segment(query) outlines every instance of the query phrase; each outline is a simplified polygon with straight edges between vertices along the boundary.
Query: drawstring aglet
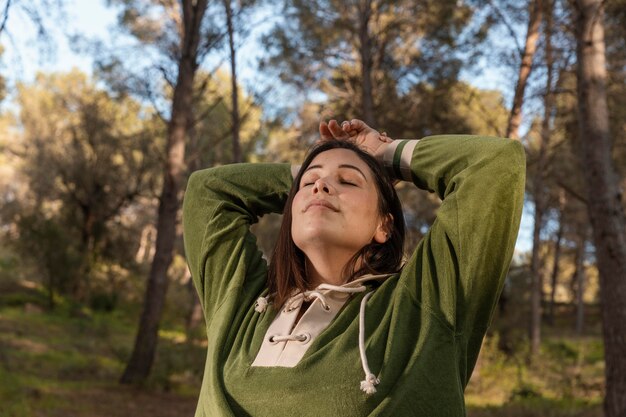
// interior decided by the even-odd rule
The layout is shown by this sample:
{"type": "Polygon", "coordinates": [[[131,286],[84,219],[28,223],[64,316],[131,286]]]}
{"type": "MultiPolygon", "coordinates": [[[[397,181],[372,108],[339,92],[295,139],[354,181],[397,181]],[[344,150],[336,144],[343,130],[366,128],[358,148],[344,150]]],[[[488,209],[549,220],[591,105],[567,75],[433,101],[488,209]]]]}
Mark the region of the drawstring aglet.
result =
{"type": "Polygon", "coordinates": [[[362,392],[363,390],[366,394],[371,395],[377,392],[375,385],[379,384],[381,382],[380,381],[375,375],[371,373],[367,375],[365,380],[361,381],[360,385],[362,392]]]}
{"type": "Polygon", "coordinates": [[[260,297],[256,300],[255,311],[261,313],[265,311],[269,303],[268,302],[267,297],[260,297]]]}

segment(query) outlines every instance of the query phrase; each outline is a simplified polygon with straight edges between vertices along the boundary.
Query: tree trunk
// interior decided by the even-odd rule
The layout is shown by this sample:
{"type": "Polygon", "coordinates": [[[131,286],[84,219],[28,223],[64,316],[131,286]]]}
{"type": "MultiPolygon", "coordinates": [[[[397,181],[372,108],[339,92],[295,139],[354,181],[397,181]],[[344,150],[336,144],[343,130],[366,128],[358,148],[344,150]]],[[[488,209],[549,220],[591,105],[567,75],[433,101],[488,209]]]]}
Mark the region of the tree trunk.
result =
{"type": "Polygon", "coordinates": [[[231,0],[222,0],[225,8],[227,28],[229,44],[231,71],[231,94],[232,108],[231,112],[232,126],[233,161],[235,163],[242,162],[242,158],[240,142],[240,120],[238,100],[238,87],[236,65],[236,51],[234,41],[233,12],[232,14],[231,0]]]}
{"type": "Polygon", "coordinates": [[[47,272],[48,292],[48,307],[51,312],[55,309],[54,292],[55,281],[54,280],[54,274],[50,272],[50,268],[49,267],[47,272]]]}
{"type": "MultiPolygon", "coordinates": [[[[535,200],[535,212],[533,236],[533,246],[531,262],[532,285],[531,292],[531,313],[530,336],[531,347],[529,358],[529,363],[535,355],[539,353],[541,338],[542,306],[543,294],[543,272],[540,259],[540,251],[541,242],[540,235],[547,203],[547,195],[544,189],[544,185],[547,166],[547,156],[551,135],[551,122],[554,105],[554,96],[552,87],[554,67],[552,52],[552,19],[551,0],[546,0],[545,4],[538,0],[534,4],[535,10],[531,11],[531,17],[529,24],[529,34],[527,38],[527,51],[529,38],[534,38],[532,50],[533,55],[542,13],[542,9],[545,5],[547,9],[546,14],[545,36],[546,40],[545,51],[547,72],[544,99],[544,112],[540,137],[540,143],[536,177],[533,189],[535,200]],[[536,18],[537,29],[530,24],[536,18]],[[531,29],[538,31],[531,36],[531,29]]],[[[528,65],[532,64],[532,57],[528,65]]]]}
{"type": "Polygon", "coordinates": [[[83,220],[81,228],[81,261],[77,273],[78,273],[73,290],[73,298],[80,303],[88,302],[91,296],[91,271],[93,255],[95,248],[95,241],[94,230],[96,222],[96,215],[94,211],[94,207],[88,204],[81,206],[83,216],[83,220]]]}
{"type": "MultiPolygon", "coordinates": [[[[187,267],[185,274],[185,278],[187,281],[186,287],[189,293],[190,299],[190,307],[186,316],[185,322],[186,328],[186,334],[187,342],[192,342],[192,330],[198,326],[203,321],[204,317],[202,308],[198,294],[194,285],[190,270],[187,267]]],[[[201,152],[200,152],[197,134],[194,123],[188,131],[189,140],[187,145],[191,155],[192,156],[187,158],[187,167],[189,175],[194,172],[202,168],[202,165],[200,159],[201,152]]]]}
{"type": "Polygon", "coordinates": [[[579,234],[576,245],[575,264],[575,270],[574,279],[576,283],[576,313],[575,330],[577,336],[581,336],[583,331],[584,323],[584,302],[585,280],[584,260],[585,248],[585,237],[583,231],[585,226],[581,225],[578,235],[579,234]]]}
{"type": "Polygon", "coordinates": [[[369,30],[372,8],[371,0],[359,1],[358,11],[359,25],[359,52],[361,60],[362,96],[362,118],[369,126],[376,126],[376,120],[374,112],[373,85],[372,75],[373,69],[372,39],[369,30]]]}
{"type": "Polygon", "coordinates": [[[139,383],[144,381],[149,374],[154,360],[158,337],[158,329],[164,305],[168,284],[167,272],[172,260],[176,234],[177,216],[180,205],[180,193],[185,170],[184,162],[185,142],[187,131],[192,123],[192,102],[194,78],[198,66],[197,57],[200,38],[201,23],[207,6],[207,0],[182,0],[183,20],[183,35],[180,59],[178,65],[178,74],[172,102],[171,120],[168,125],[167,148],[167,157],[158,212],[156,245],[155,256],[150,270],[144,304],[134,348],[129,362],[121,379],[121,383],[139,383]]]}
{"type": "Polygon", "coordinates": [[[524,99],[524,93],[527,83],[528,78],[531,72],[533,60],[539,35],[543,9],[542,0],[532,0],[529,9],[529,18],[524,50],[521,57],[521,61],[518,76],[513,102],[506,131],[506,136],[515,139],[519,139],[519,128],[522,118],[521,112],[524,99]]]}
{"type": "MultiPolygon", "coordinates": [[[[528,360],[529,364],[535,355],[539,353],[541,338],[541,324],[542,310],[543,286],[543,277],[541,265],[540,252],[541,241],[540,236],[544,213],[543,192],[540,188],[543,186],[542,171],[539,170],[535,184],[535,206],[533,236],[533,245],[531,259],[531,305],[530,326],[529,330],[530,338],[530,350],[528,360]]],[[[539,163],[541,167],[541,160],[544,159],[540,153],[539,163]]]]}
{"type": "Polygon", "coordinates": [[[186,316],[185,323],[186,335],[187,341],[191,341],[191,334],[194,329],[202,322],[204,317],[202,307],[190,273],[188,279],[186,286],[189,294],[190,307],[188,311],[186,316]]]}
{"type": "Polygon", "coordinates": [[[560,212],[559,217],[559,226],[557,232],[555,244],[553,269],[551,275],[551,288],[549,310],[548,321],[551,326],[554,326],[555,322],[555,299],[559,270],[560,270],[559,266],[563,233],[565,202],[565,193],[561,189],[559,199],[560,212]]]}
{"type": "Polygon", "coordinates": [[[576,0],[577,80],[580,139],[580,158],[586,172],[585,179],[589,214],[592,227],[599,273],[605,359],[606,393],[604,408],[606,417],[622,417],[626,415],[626,329],[626,309],[622,306],[626,298],[626,222],[621,200],[620,188],[611,156],[611,143],[606,92],[606,77],[604,30],[604,12],[602,0],[576,0]]]}

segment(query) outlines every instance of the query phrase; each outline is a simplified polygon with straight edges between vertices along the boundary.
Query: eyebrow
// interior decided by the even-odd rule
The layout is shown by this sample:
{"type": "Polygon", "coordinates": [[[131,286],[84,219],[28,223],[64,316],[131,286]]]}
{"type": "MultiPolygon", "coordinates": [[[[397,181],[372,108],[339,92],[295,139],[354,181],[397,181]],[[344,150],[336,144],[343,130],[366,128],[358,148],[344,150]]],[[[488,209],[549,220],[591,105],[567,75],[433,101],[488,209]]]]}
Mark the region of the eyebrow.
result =
{"type": "MultiPolygon", "coordinates": [[[[361,174],[361,175],[365,180],[367,183],[367,178],[363,172],[362,171],[362,170],[355,166],[350,164],[342,164],[337,167],[342,168],[352,169],[355,170],[361,174]]],[[[319,164],[315,165],[311,165],[304,171],[307,172],[312,169],[316,169],[323,168],[323,166],[319,164]]]]}

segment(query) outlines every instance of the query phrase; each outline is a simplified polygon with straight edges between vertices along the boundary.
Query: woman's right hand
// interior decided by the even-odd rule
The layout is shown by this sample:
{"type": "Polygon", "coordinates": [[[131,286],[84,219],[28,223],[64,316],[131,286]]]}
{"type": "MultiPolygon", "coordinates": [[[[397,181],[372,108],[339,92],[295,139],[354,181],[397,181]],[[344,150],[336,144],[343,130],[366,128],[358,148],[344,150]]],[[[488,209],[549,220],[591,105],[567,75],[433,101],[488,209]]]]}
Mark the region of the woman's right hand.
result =
{"type": "Polygon", "coordinates": [[[348,140],[352,141],[365,151],[371,154],[380,160],[388,143],[392,142],[391,138],[387,137],[385,133],[380,133],[376,130],[370,127],[364,122],[358,119],[353,119],[350,121],[345,121],[340,125],[334,119],[327,122],[321,122],[319,128],[321,141],[328,140],[348,140]]]}

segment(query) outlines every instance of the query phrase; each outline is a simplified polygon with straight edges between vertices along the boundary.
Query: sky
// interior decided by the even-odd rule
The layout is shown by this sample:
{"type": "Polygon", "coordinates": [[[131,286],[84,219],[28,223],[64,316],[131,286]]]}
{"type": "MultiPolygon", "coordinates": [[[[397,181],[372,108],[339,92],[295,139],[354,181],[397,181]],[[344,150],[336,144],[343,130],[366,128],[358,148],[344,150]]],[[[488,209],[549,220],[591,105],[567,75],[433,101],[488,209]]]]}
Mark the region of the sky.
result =
{"type": "Polygon", "coordinates": [[[28,82],[33,80],[37,71],[64,71],[76,67],[91,74],[91,59],[85,55],[79,55],[72,52],[67,36],[73,33],[81,33],[89,37],[93,36],[108,40],[111,26],[115,24],[116,15],[113,9],[105,7],[104,1],[96,0],[70,0],[66,12],[67,18],[59,25],[55,24],[49,25],[55,51],[53,54],[42,54],[38,45],[35,28],[26,15],[18,8],[13,9],[7,24],[8,35],[3,33],[0,39],[5,49],[2,59],[5,67],[3,73],[12,82],[21,81],[28,82]]]}
{"type": "MultiPolygon", "coordinates": [[[[92,73],[92,59],[86,54],[80,54],[73,52],[67,36],[78,32],[87,37],[100,39],[106,43],[110,40],[116,21],[116,9],[106,7],[105,0],[69,0],[65,11],[66,18],[49,28],[53,40],[54,54],[42,53],[38,43],[35,29],[25,14],[18,9],[13,10],[7,23],[7,32],[1,34],[0,41],[4,48],[1,70],[9,85],[9,92],[16,82],[32,82],[38,71],[52,72],[57,71],[61,72],[76,68],[88,74],[92,73]]],[[[241,79],[244,85],[256,83],[256,59],[263,50],[255,40],[254,31],[238,53],[238,59],[241,70],[241,79]]],[[[485,64],[485,70],[477,78],[474,74],[467,81],[478,88],[500,89],[506,100],[511,101],[511,91],[505,87],[511,84],[506,75],[485,64]]],[[[516,251],[527,252],[532,246],[532,204],[526,203],[520,233],[516,247],[516,251]]],[[[258,34],[271,24],[271,18],[261,17],[255,26],[258,34]]],[[[4,106],[11,107],[10,95],[4,106]]],[[[3,0],[0,4],[3,8],[3,0]]]]}

